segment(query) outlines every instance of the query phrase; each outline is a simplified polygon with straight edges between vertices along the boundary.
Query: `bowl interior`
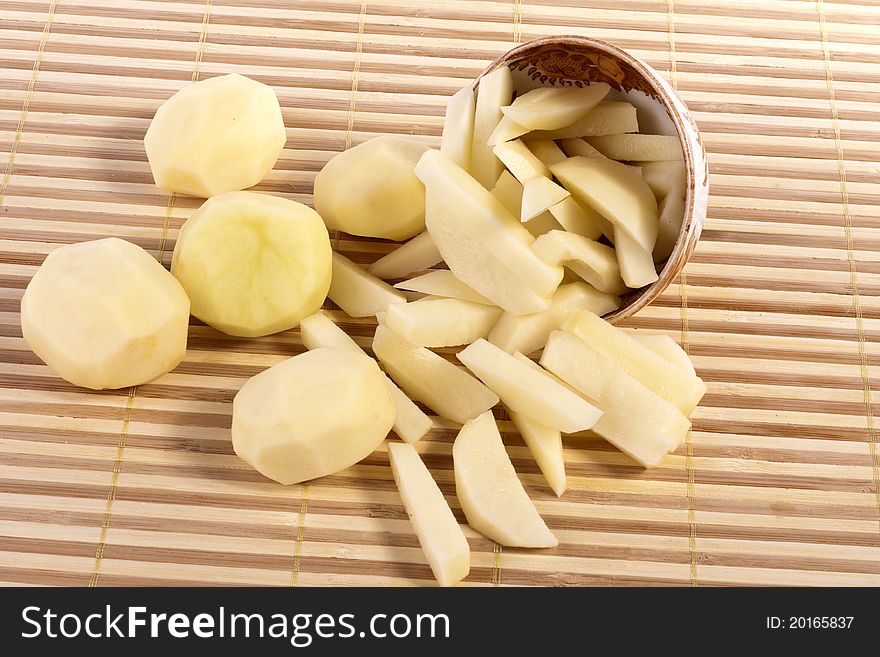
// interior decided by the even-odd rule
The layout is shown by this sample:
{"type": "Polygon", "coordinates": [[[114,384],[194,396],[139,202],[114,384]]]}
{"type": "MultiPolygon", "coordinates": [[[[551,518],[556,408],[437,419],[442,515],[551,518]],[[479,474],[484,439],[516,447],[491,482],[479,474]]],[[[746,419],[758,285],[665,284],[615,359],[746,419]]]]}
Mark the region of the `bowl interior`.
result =
{"type": "Polygon", "coordinates": [[[484,71],[483,75],[501,66],[508,66],[511,70],[517,96],[540,86],[583,86],[599,82],[606,82],[612,89],[606,99],[627,101],[636,107],[640,131],[644,133],[677,136],[681,143],[688,175],[682,227],[670,258],[655,264],[660,279],[650,285],[623,295],[620,309],[604,317],[613,323],[633,314],[657,297],[676,277],[693,251],[704,221],[708,192],[708,175],[704,150],[696,127],[681,100],[665,80],[645,63],[613,45],[597,40],[577,36],[539,39],[519,46],[498,58],[484,71]]]}

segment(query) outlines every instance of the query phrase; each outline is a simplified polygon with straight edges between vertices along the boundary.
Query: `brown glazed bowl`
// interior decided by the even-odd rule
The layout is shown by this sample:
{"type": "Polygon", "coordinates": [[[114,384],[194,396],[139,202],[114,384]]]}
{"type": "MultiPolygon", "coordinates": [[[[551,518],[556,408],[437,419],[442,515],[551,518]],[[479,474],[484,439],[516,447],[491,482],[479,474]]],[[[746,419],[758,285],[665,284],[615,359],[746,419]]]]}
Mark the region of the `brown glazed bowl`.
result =
{"type": "Polygon", "coordinates": [[[706,218],[709,188],[707,158],[698,130],[685,105],[668,82],[646,63],[615,46],[599,40],[576,36],[555,36],[539,39],[517,46],[492,62],[474,82],[477,86],[482,76],[502,66],[508,66],[513,74],[514,90],[520,94],[539,86],[581,86],[596,82],[605,82],[613,88],[608,98],[630,101],[637,107],[640,130],[651,133],[677,135],[681,144],[687,171],[687,186],[682,227],[672,253],[666,262],[656,263],[659,279],[652,284],[624,295],[620,309],[604,316],[607,321],[615,323],[633,315],[660,295],[681,271],[694,250],[706,218]]]}

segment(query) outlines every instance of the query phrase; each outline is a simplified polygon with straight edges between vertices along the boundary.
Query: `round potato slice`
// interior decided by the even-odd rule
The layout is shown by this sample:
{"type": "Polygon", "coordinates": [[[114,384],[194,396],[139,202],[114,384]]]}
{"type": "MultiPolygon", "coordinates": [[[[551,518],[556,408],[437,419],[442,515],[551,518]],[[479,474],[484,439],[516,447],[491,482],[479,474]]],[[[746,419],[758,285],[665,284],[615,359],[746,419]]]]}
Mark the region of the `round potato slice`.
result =
{"type": "Polygon", "coordinates": [[[384,377],[376,362],[365,354],[331,347],[320,347],[283,361],[248,380],[235,397],[233,404],[232,439],[235,453],[262,474],[282,484],[292,484],[338,472],[362,460],[380,445],[391,429],[396,418],[396,409],[384,377]]]}
{"type": "Polygon", "coordinates": [[[49,254],[28,285],[21,302],[21,326],[24,339],[37,356],[70,383],[93,389],[115,389],[146,383],[176,367],[185,355],[190,303],[181,285],[157,260],[139,246],[116,237],[60,247],[49,254]]]}
{"type": "Polygon", "coordinates": [[[412,170],[428,147],[418,138],[389,135],[372,139],[337,155],[329,161],[315,179],[314,190],[315,207],[329,227],[354,235],[401,240],[406,240],[425,230],[425,188],[412,170]]]}
{"type": "Polygon", "coordinates": [[[260,182],[273,167],[286,141],[286,133],[279,102],[271,87],[237,74],[229,74],[199,81],[178,91],[159,107],[144,138],[144,144],[155,182],[159,187],[174,192],[202,197],[206,197],[247,188],[260,182]]]}
{"type": "Polygon", "coordinates": [[[212,327],[231,335],[247,337],[262,336],[296,327],[300,320],[319,309],[327,295],[331,277],[331,248],[327,230],[319,215],[309,207],[293,201],[260,193],[241,191],[210,198],[187,220],[181,229],[173,254],[172,271],[184,287],[192,303],[192,314],[212,327]]]}

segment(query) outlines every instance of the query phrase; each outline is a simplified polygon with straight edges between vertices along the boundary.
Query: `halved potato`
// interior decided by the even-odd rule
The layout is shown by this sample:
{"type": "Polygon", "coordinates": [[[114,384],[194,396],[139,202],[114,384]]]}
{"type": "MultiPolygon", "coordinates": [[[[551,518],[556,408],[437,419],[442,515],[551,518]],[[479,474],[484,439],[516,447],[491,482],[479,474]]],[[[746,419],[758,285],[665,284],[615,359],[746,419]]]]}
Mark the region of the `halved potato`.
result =
{"type": "Polygon", "coordinates": [[[447,104],[442,134],[440,150],[451,160],[467,171],[470,166],[474,127],[476,100],[475,91],[469,86],[461,89],[452,96],[447,104]]]}
{"type": "Polygon", "coordinates": [[[373,351],[387,372],[410,397],[423,403],[442,417],[462,424],[478,416],[498,403],[498,397],[474,377],[440,356],[423,347],[413,345],[380,323],[376,330],[373,342],[373,351]]]}
{"type": "Polygon", "coordinates": [[[533,251],[548,264],[564,264],[599,291],[618,296],[628,288],[622,280],[615,250],[605,245],[577,234],[563,231],[552,231],[538,238],[533,246],[533,251]]]}
{"type": "Polygon", "coordinates": [[[631,103],[616,101],[603,101],[582,117],[570,125],[553,130],[541,131],[535,131],[530,134],[530,138],[537,139],[552,139],[552,140],[590,136],[638,132],[637,110],[631,103]]]}
{"type": "Polygon", "coordinates": [[[367,317],[387,309],[390,304],[406,303],[406,296],[339,253],[333,252],[332,257],[332,281],[327,295],[335,304],[352,317],[367,317]]]}
{"type": "Polygon", "coordinates": [[[48,366],[68,382],[92,389],[112,389],[144,384],[168,372],[178,365],[185,356],[190,309],[190,303],[180,283],[152,256],[139,246],[116,237],[57,247],[48,255],[29,283],[21,299],[21,330],[25,342],[48,366]]]}
{"type": "Polygon", "coordinates": [[[468,543],[445,498],[415,449],[412,445],[388,443],[388,452],[392,473],[411,523],[433,574],[441,586],[453,586],[466,577],[470,569],[470,553],[468,543]]]}
{"type": "Polygon", "coordinates": [[[681,144],[677,136],[641,134],[609,134],[602,136],[589,137],[587,141],[598,150],[611,159],[629,161],[682,160],[681,144]]]}
{"type": "Polygon", "coordinates": [[[522,486],[505,449],[492,413],[488,411],[463,426],[453,445],[453,456],[456,493],[469,525],[488,538],[506,546],[540,548],[557,546],[558,541],[549,530],[522,486]]]}
{"type": "Polygon", "coordinates": [[[628,287],[636,289],[649,285],[658,279],[652,254],[644,249],[625,231],[618,226],[614,226],[614,238],[615,250],[622,278],[628,287]]]}
{"type": "Polygon", "coordinates": [[[475,340],[486,336],[503,311],[498,307],[456,299],[440,298],[438,299],[423,299],[409,303],[389,306],[383,323],[390,329],[414,345],[434,348],[469,344],[475,340]]]}
{"type": "Polygon", "coordinates": [[[373,263],[368,270],[370,274],[382,279],[400,278],[414,272],[426,270],[442,262],[442,257],[433,242],[429,233],[426,230],[373,263]]]}
{"type": "Polygon", "coordinates": [[[489,333],[487,340],[509,353],[521,352],[529,354],[543,347],[552,331],[559,329],[568,317],[581,310],[589,310],[599,315],[603,315],[618,308],[621,301],[618,297],[600,292],[588,284],[580,282],[561,285],[551,299],[551,305],[548,310],[538,313],[520,316],[504,313],[489,333]]]}
{"type": "Polygon", "coordinates": [[[501,108],[505,115],[530,130],[552,130],[570,125],[585,115],[605,97],[610,89],[606,83],[598,83],[583,87],[540,87],[527,92],[515,99],[511,105],[501,108]]]}
{"type": "Polygon", "coordinates": [[[477,93],[470,167],[468,171],[484,188],[489,189],[494,185],[504,168],[492,152],[492,147],[488,145],[489,140],[502,118],[502,106],[509,105],[512,97],[513,87],[511,72],[507,66],[502,66],[481,78],[477,93]]]}
{"type": "Polygon", "coordinates": [[[417,292],[428,295],[455,299],[493,306],[494,304],[462,282],[449,270],[435,270],[418,277],[397,283],[394,287],[399,289],[417,292]]]}
{"type": "Polygon", "coordinates": [[[317,213],[305,205],[283,198],[243,190],[220,195],[207,200],[184,224],[179,233],[173,254],[171,270],[190,298],[192,315],[217,329],[234,336],[257,337],[293,328],[304,318],[320,308],[329,290],[331,274],[331,248],[327,230],[317,213]]]}

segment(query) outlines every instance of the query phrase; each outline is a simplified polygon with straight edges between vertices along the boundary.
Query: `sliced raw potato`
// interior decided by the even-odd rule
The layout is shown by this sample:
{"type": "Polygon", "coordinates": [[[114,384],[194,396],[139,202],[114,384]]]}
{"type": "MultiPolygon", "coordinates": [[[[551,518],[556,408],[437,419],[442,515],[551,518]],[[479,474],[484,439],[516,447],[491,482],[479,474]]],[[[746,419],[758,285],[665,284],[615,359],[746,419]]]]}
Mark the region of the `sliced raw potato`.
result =
{"type": "Polygon", "coordinates": [[[340,308],[352,317],[367,317],[384,310],[391,304],[406,303],[405,295],[340,254],[334,252],[331,285],[327,296],[340,308]]]}
{"type": "Polygon", "coordinates": [[[521,435],[537,464],[551,488],[557,496],[561,496],[566,490],[566,477],[562,441],[560,431],[543,426],[527,417],[508,408],[507,411],[511,420],[521,435]]]}
{"type": "Polygon", "coordinates": [[[532,236],[536,238],[552,230],[563,230],[562,226],[549,211],[545,211],[529,220],[523,224],[532,236]]]}
{"type": "Polygon", "coordinates": [[[581,310],[590,310],[600,316],[617,309],[621,303],[618,297],[600,292],[582,281],[560,286],[552,298],[550,308],[540,313],[518,316],[508,313],[504,313],[490,332],[487,339],[507,353],[522,352],[526,355],[544,347],[551,331],[559,329],[568,317],[581,310]]]}
{"type": "Polygon", "coordinates": [[[544,373],[535,371],[485,339],[478,339],[456,355],[458,359],[500,397],[504,404],[543,425],[568,433],[586,430],[593,426],[602,415],[600,410],[544,373]]]}
{"type": "Polygon", "coordinates": [[[677,343],[668,335],[654,334],[647,334],[640,330],[632,330],[628,333],[631,337],[644,345],[669,362],[685,371],[689,375],[696,376],[696,371],[690,358],[681,346],[677,343]]]}
{"type": "Polygon", "coordinates": [[[486,537],[504,546],[538,548],[555,547],[559,542],[549,530],[525,491],[506,452],[492,413],[486,412],[468,423],[461,429],[452,446],[456,494],[469,525],[486,537]]]}
{"type": "Polygon", "coordinates": [[[368,140],[334,156],[321,170],[314,180],[314,206],[328,227],[355,235],[401,240],[412,238],[424,229],[424,188],[413,172],[414,166],[429,146],[417,136],[383,135],[368,140]]]}
{"type": "Polygon", "coordinates": [[[190,301],[180,283],[149,252],[132,243],[115,237],[60,246],[51,251],[28,284],[21,300],[21,330],[25,342],[49,367],[68,382],[91,389],[114,389],[144,384],[174,369],[185,357],[190,313],[190,301]]]}
{"type": "Polygon", "coordinates": [[[501,143],[515,139],[529,132],[530,130],[505,115],[500,121],[490,136],[487,143],[490,146],[495,146],[501,143]]]}
{"type": "Polygon", "coordinates": [[[474,90],[469,86],[461,89],[453,95],[447,103],[440,150],[451,160],[467,171],[470,167],[472,144],[473,140],[476,97],[474,90]]]}
{"type": "Polygon", "coordinates": [[[684,161],[680,160],[667,160],[639,162],[634,163],[641,168],[643,178],[652,190],[658,202],[668,195],[674,193],[684,197],[686,192],[687,173],[684,161]]]}
{"type": "Polygon", "coordinates": [[[554,140],[590,136],[629,133],[638,132],[637,110],[631,103],[616,101],[603,101],[582,117],[570,125],[553,130],[532,132],[530,136],[535,139],[550,139],[554,140]]]}
{"type": "Polygon", "coordinates": [[[691,423],[679,409],[654,393],[628,374],[615,362],[604,356],[581,339],[566,331],[553,331],[539,361],[547,369],[605,411],[591,430],[603,437],[644,466],[649,467],[656,465],[683,441],[691,423]]]}
{"type": "Polygon", "coordinates": [[[496,197],[514,217],[520,217],[521,213],[524,188],[523,184],[516,179],[510,172],[505,169],[494,186],[491,191],[492,195],[496,197]]]}
{"type": "Polygon", "coordinates": [[[645,250],[652,251],[656,239],[658,218],[657,204],[653,194],[638,172],[614,160],[577,156],[551,166],[552,172],[580,203],[592,208],[614,224],[623,227],[645,250]]]}
{"type": "MultiPolygon", "coordinates": [[[[306,349],[313,350],[322,347],[328,347],[366,354],[357,343],[325,315],[320,311],[300,322],[301,339],[306,349]]],[[[424,436],[433,426],[431,419],[400,390],[395,383],[383,373],[386,384],[392,396],[397,414],[393,428],[400,438],[407,442],[415,442],[424,436]]]]}
{"type": "Polygon", "coordinates": [[[535,140],[526,142],[528,147],[536,157],[548,167],[567,158],[565,154],[553,140],[535,140]]]}
{"type": "Polygon", "coordinates": [[[649,285],[658,279],[652,254],[644,249],[625,231],[618,226],[614,226],[614,238],[615,250],[622,278],[628,287],[636,289],[649,285]]]}
{"type": "Polygon", "coordinates": [[[548,264],[564,264],[599,291],[618,296],[628,288],[622,280],[615,250],[605,245],[577,234],[563,231],[552,231],[538,238],[533,245],[533,251],[548,264]]]}
{"type": "Polygon", "coordinates": [[[380,323],[376,330],[373,343],[373,351],[387,372],[410,397],[423,403],[442,417],[462,424],[476,417],[499,402],[497,395],[468,373],[427,349],[410,343],[380,323]]]}
{"type": "Polygon", "coordinates": [[[520,182],[524,184],[530,179],[541,176],[550,177],[550,169],[532,153],[522,140],[517,139],[512,141],[496,145],[493,150],[495,155],[520,182]]]}
{"type": "Polygon", "coordinates": [[[613,229],[610,223],[593,209],[587,206],[583,206],[572,197],[568,196],[559,203],[549,208],[549,211],[558,222],[565,230],[582,235],[590,239],[596,239],[605,232],[612,233],[613,229]]]}
{"type": "Polygon", "coordinates": [[[484,188],[489,189],[494,185],[504,168],[495,156],[488,142],[502,118],[502,107],[510,104],[513,91],[511,72],[507,66],[502,66],[481,78],[477,91],[471,158],[469,172],[484,188]]]}
{"type": "Polygon", "coordinates": [[[551,130],[568,126],[582,117],[592,109],[607,95],[610,88],[606,83],[597,83],[584,87],[540,87],[527,92],[515,99],[511,105],[501,108],[505,115],[531,130],[551,130]]]}
{"type": "Polygon", "coordinates": [[[388,453],[392,473],[411,523],[433,574],[441,586],[453,586],[466,577],[470,569],[470,553],[468,543],[445,498],[412,444],[388,443],[388,453]]]}
{"type": "Polygon", "coordinates": [[[494,306],[448,298],[423,299],[409,303],[389,306],[383,323],[390,329],[411,343],[416,345],[433,348],[469,344],[475,340],[486,336],[498,319],[503,310],[494,306]]]}
{"type": "Polygon", "coordinates": [[[653,253],[653,259],[657,262],[662,262],[670,256],[680,235],[685,209],[685,203],[684,198],[676,193],[669,193],[660,203],[658,209],[660,215],[658,227],[658,234],[653,253]]]}
{"type": "Polygon", "coordinates": [[[542,176],[530,179],[524,183],[524,187],[520,219],[524,222],[531,220],[570,196],[569,192],[548,178],[542,176]]]}
{"type": "Polygon", "coordinates": [[[391,279],[403,277],[413,272],[428,270],[442,261],[442,257],[433,242],[429,233],[426,230],[373,263],[368,270],[370,274],[382,279],[391,279]]]}
{"type": "Polygon", "coordinates": [[[287,359],[249,379],[236,395],[233,402],[232,443],[237,455],[265,476],[283,484],[293,484],[338,472],[362,460],[380,445],[393,425],[396,413],[394,404],[383,375],[375,361],[364,354],[342,349],[322,347],[287,359]]]}
{"type": "Polygon", "coordinates": [[[681,145],[678,136],[639,134],[608,134],[603,136],[588,137],[588,142],[610,159],[630,161],[682,160],[681,145]]]}
{"type": "Polygon", "coordinates": [[[603,159],[607,157],[599,151],[584,139],[580,138],[570,138],[561,140],[562,148],[567,156],[572,157],[580,156],[603,159]]]}
{"type": "Polygon", "coordinates": [[[189,217],[179,232],[172,259],[171,271],[183,286],[191,302],[191,314],[213,327],[233,336],[257,337],[293,328],[305,317],[315,312],[324,302],[331,284],[331,245],[326,227],[318,214],[307,206],[284,198],[247,191],[238,191],[211,197],[189,217]]]}
{"type": "Polygon", "coordinates": [[[449,270],[436,270],[415,278],[397,283],[394,287],[400,289],[435,296],[455,299],[493,306],[494,304],[462,282],[449,270]]]}
{"type": "Polygon", "coordinates": [[[427,188],[427,225],[435,244],[452,272],[467,285],[510,313],[523,314],[547,309],[548,298],[557,287],[563,275],[562,268],[548,265],[535,255],[529,245],[534,240],[521,223],[506,210],[503,204],[465,172],[447,159],[438,151],[429,151],[418,164],[417,172],[427,188]]]}
{"type": "Polygon", "coordinates": [[[620,329],[615,327],[589,311],[581,311],[567,319],[562,328],[588,343],[595,350],[653,392],[680,409],[685,414],[690,414],[706,392],[706,386],[700,378],[694,375],[688,376],[681,373],[680,368],[672,368],[667,361],[620,329]]]}

